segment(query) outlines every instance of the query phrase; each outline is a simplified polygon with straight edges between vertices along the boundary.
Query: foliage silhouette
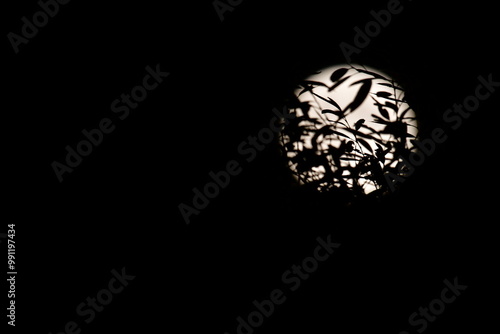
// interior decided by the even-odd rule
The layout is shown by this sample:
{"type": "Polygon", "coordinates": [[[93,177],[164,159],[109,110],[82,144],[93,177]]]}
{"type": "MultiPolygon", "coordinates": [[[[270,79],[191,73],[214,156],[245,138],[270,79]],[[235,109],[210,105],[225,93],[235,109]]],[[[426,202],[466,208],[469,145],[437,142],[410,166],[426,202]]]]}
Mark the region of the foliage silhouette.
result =
{"type": "Polygon", "coordinates": [[[390,192],[384,174],[388,172],[398,175],[406,173],[401,167],[400,157],[407,158],[414,148],[410,140],[417,136],[408,129],[415,126],[411,123],[416,119],[409,114],[412,110],[405,99],[403,89],[392,81],[382,75],[366,69],[351,65],[334,70],[329,76],[331,83],[309,80],[303,80],[298,84],[299,92],[291,97],[289,108],[299,116],[285,126],[281,134],[281,140],[292,170],[303,185],[321,192],[335,192],[348,193],[355,197],[364,197],[368,194],[377,198],[390,192]],[[347,87],[357,89],[353,100],[343,109],[335,97],[336,89],[347,83],[349,79],[358,79],[347,87]],[[354,121],[351,115],[373,100],[373,110],[369,110],[372,119],[360,118],[354,121]],[[348,118],[355,124],[350,125],[348,118]]]}

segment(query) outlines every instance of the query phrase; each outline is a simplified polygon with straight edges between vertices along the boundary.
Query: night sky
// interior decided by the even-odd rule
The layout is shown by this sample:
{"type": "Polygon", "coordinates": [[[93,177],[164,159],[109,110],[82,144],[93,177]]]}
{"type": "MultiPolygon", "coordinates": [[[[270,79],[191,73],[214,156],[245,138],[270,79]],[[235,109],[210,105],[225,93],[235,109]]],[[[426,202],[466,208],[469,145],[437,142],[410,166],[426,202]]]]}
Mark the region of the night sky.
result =
{"type": "MultiPolygon", "coordinates": [[[[494,323],[494,279],[498,186],[498,121],[500,85],[490,85],[491,93],[468,118],[446,123],[442,114],[476,93],[481,77],[500,83],[497,46],[498,13],[494,4],[484,1],[442,4],[420,1],[349,1],[272,1],[246,0],[224,12],[222,22],[212,1],[162,3],[150,1],[93,3],[73,1],[63,5],[34,36],[14,49],[8,33],[22,34],[23,16],[31,20],[40,7],[34,0],[6,5],[4,12],[4,127],[4,220],[0,233],[7,233],[7,223],[16,223],[17,262],[16,329],[6,325],[11,332],[62,333],[67,323],[74,321],[82,333],[126,332],[238,333],[238,317],[245,319],[258,308],[252,303],[270,299],[272,291],[281,290],[285,299],[253,332],[257,334],[294,332],[315,333],[407,332],[452,333],[465,329],[482,333],[494,323]],[[266,145],[249,162],[239,151],[240,145],[259,133],[274,117],[273,109],[283,110],[288,95],[306,74],[347,61],[339,45],[343,42],[355,45],[356,26],[361,30],[375,18],[370,13],[388,9],[388,3],[398,13],[352,57],[352,62],[382,70],[405,88],[408,101],[419,117],[421,139],[430,138],[434,129],[442,129],[448,137],[402,185],[400,191],[379,202],[350,201],[302,190],[291,176],[277,140],[266,145]],[[230,162],[235,172],[226,185],[187,225],[178,207],[182,203],[193,207],[193,188],[202,189],[211,179],[210,173],[225,171],[230,162]],[[97,295],[121,269],[136,277],[91,319],[77,313],[78,305],[97,295]],[[424,328],[424,315],[413,318],[419,325],[411,326],[408,317],[441,297],[445,279],[468,287],[424,328]],[[86,134],[100,128],[91,152],[58,180],[53,162],[66,164],[67,146],[75,150],[86,134]],[[340,245],[327,258],[304,279],[287,271],[315,253],[320,238],[340,245]],[[122,100],[138,86],[149,86],[141,102],[122,100]]],[[[1,305],[9,305],[5,295],[1,305]]]]}

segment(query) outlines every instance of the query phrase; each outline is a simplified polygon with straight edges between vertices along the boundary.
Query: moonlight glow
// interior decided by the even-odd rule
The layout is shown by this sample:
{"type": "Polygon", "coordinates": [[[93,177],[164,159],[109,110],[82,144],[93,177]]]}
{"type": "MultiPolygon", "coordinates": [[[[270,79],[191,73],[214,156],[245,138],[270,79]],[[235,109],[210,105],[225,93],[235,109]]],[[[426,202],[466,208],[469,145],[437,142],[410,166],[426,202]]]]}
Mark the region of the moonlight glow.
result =
{"type": "Polygon", "coordinates": [[[383,174],[388,171],[400,173],[398,157],[407,155],[414,148],[411,140],[416,138],[418,132],[415,114],[405,99],[403,89],[388,76],[374,69],[360,66],[342,65],[327,68],[305,79],[294,92],[295,100],[289,107],[297,116],[294,121],[285,127],[282,137],[282,143],[285,149],[291,170],[301,183],[310,185],[319,191],[330,191],[336,189],[351,190],[356,195],[364,195],[376,191],[383,193],[386,188],[383,174]]]}

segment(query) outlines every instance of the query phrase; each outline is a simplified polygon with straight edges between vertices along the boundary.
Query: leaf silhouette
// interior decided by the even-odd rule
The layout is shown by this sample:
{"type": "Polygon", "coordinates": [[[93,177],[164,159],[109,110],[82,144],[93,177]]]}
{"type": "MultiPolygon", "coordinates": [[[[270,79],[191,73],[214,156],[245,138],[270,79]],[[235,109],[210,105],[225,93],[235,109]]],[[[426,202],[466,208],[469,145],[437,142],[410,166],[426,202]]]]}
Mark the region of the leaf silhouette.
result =
{"type": "Polygon", "coordinates": [[[306,92],[311,92],[312,94],[312,90],[315,88],[312,86],[318,86],[329,87],[325,84],[320,82],[307,80],[303,80],[299,85],[304,88],[303,89],[298,95],[299,96],[306,92]]]}
{"type": "Polygon", "coordinates": [[[387,97],[386,99],[393,101],[403,103],[407,101],[403,100],[402,100],[391,97],[387,97]]]}
{"type": "Polygon", "coordinates": [[[380,114],[385,118],[389,120],[390,118],[390,117],[386,109],[384,109],[382,105],[378,105],[378,109],[380,114]]]}
{"type": "Polygon", "coordinates": [[[389,87],[395,89],[397,89],[403,91],[403,89],[392,84],[388,83],[378,83],[378,85],[383,85],[381,86],[389,87]]]}
{"type": "Polygon", "coordinates": [[[329,92],[333,90],[342,84],[352,76],[348,76],[344,78],[339,81],[336,82],[333,86],[329,88],[329,92]]]}
{"type": "MultiPolygon", "coordinates": [[[[329,109],[325,109],[320,112],[323,114],[332,114],[336,116],[340,119],[343,115],[344,114],[340,111],[336,111],[329,109]]],[[[331,121],[330,119],[329,121],[331,121]]]]}
{"type": "Polygon", "coordinates": [[[360,128],[363,124],[364,122],[365,124],[365,119],[362,119],[358,120],[355,124],[355,129],[357,130],[361,129],[360,128]]]}
{"type": "Polygon", "coordinates": [[[313,87],[309,86],[306,86],[306,88],[305,86],[301,92],[299,92],[298,96],[302,95],[304,93],[308,92],[312,92],[313,87]]]}
{"type": "Polygon", "coordinates": [[[366,148],[372,153],[373,153],[373,149],[372,148],[364,139],[360,138],[357,139],[357,140],[360,144],[366,148]]]}
{"type": "Polygon", "coordinates": [[[332,129],[330,125],[324,125],[324,126],[320,128],[317,132],[318,135],[327,135],[332,134],[333,129],[332,129]]]}
{"type": "Polygon", "coordinates": [[[365,79],[361,79],[350,84],[350,86],[353,86],[359,84],[364,83],[364,82],[369,80],[369,81],[373,80],[370,78],[363,78],[365,79]]]}
{"type": "Polygon", "coordinates": [[[389,122],[386,126],[383,131],[380,132],[385,133],[386,133],[394,135],[396,137],[402,138],[411,137],[415,137],[407,132],[407,126],[409,126],[405,123],[399,122],[389,122]]]}
{"type": "Polygon", "coordinates": [[[397,112],[399,108],[394,104],[390,102],[386,102],[385,105],[390,108],[397,112]]]}
{"type": "Polygon", "coordinates": [[[391,123],[392,122],[383,119],[377,115],[373,114],[370,115],[374,118],[374,121],[373,122],[380,124],[384,124],[386,125],[391,123]]]}
{"type": "Polygon", "coordinates": [[[350,103],[346,109],[346,110],[350,110],[353,111],[359,107],[365,100],[369,93],[372,85],[372,80],[370,79],[366,79],[361,81],[358,83],[362,83],[362,85],[357,94],[354,100],[350,103]]]}
{"type": "Polygon", "coordinates": [[[315,93],[311,92],[313,95],[334,106],[340,110],[341,112],[342,110],[342,108],[333,100],[329,97],[326,99],[320,95],[319,95],[315,93]]]}
{"type": "Polygon", "coordinates": [[[382,97],[387,98],[392,96],[392,93],[383,91],[380,91],[375,94],[376,95],[379,97],[382,97]]]}
{"type": "Polygon", "coordinates": [[[327,113],[336,115],[337,117],[339,113],[339,111],[335,111],[330,109],[325,109],[320,112],[323,114],[327,114],[327,113]]]}
{"type": "Polygon", "coordinates": [[[299,104],[299,108],[301,109],[303,113],[307,115],[307,114],[309,111],[311,107],[312,106],[308,103],[310,102],[303,102],[299,104]]]}
{"type": "Polygon", "coordinates": [[[351,140],[352,139],[348,136],[347,135],[335,130],[331,130],[332,133],[337,135],[340,136],[344,137],[351,140]]]}
{"type": "Polygon", "coordinates": [[[331,81],[334,82],[338,81],[340,79],[347,73],[349,69],[345,68],[341,68],[333,72],[330,78],[331,81]]]}
{"type": "Polygon", "coordinates": [[[328,102],[339,109],[341,112],[342,110],[342,108],[333,100],[329,97],[328,98],[328,102]]]}

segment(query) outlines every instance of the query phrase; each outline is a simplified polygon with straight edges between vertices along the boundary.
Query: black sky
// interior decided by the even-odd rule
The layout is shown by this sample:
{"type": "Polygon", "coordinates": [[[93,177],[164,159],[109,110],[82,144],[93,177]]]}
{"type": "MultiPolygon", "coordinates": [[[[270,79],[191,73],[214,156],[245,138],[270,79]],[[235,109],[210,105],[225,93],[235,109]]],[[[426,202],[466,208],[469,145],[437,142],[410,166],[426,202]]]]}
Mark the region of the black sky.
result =
{"type": "MultiPolygon", "coordinates": [[[[177,208],[181,202],[191,204],[193,187],[202,187],[209,179],[209,172],[222,170],[230,160],[243,161],[237,145],[267,125],[275,107],[282,108],[286,95],[303,73],[345,61],[339,46],[342,41],[353,44],[354,30],[372,20],[369,11],[385,9],[388,2],[272,1],[246,0],[220,21],[210,1],[167,5],[150,1],[107,4],[70,1],[17,55],[5,37],[6,92],[4,157],[6,188],[6,221],[18,223],[20,247],[19,328],[34,328],[43,332],[59,332],[67,321],[79,319],[75,312],[76,305],[106,286],[112,269],[127,268],[137,279],[90,324],[82,326],[82,334],[142,328],[141,332],[179,329],[185,332],[236,333],[236,318],[253,311],[252,301],[265,299],[273,289],[282,288],[281,274],[313,252],[317,237],[331,236],[343,246],[295,292],[287,294],[288,299],[255,333],[302,331],[310,333],[380,331],[397,333],[408,328],[408,316],[440,295],[444,279],[457,278],[470,287],[427,329],[427,333],[451,333],[461,328],[486,329],[493,310],[484,303],[490,287],[494,245],[493,227],[496,217],[498,92],[485,102],[457,131],[450,130],[442,121],[444,111],[475,92],[479,74],[499,79],[497,47],[498,15],[492,2],[438,4],[424,1],[401,2],[405,9],[364,48],[354,61],[386,71],[404,86],[420,119],[423,135],[440,126],[450,136],[404,185],[399,194],[382,203],[358,203],[348,206],[325,197],[303,193],[294,186],[276,142],[268,145],[251,163],[242,163],[242,172],[187,226],[177,208]],[[82,138],[81,130],[95,127],[103,117],[112,119],[117,128],[60,184],[50,165],[65,158],[65,145],[75,146],[82,138]],[[109,107],[112,101],[142,82],[147,67],[158,65],[171,74],[125,120],[119,121],[109,107]]],[[[34,0],[6,9],[4,33],[21,31],[21,18],[40,10],[34,0]]]]}

